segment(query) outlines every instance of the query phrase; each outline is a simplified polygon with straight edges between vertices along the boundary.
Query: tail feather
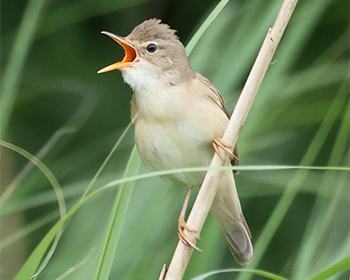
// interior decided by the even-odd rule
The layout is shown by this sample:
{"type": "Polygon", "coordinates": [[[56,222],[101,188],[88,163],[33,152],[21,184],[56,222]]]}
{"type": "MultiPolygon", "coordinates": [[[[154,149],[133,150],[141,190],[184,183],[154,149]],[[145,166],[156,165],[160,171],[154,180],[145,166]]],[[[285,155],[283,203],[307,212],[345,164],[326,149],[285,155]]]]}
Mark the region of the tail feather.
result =
{"type": "Polygon", "coordinates": [[[251,234],[248,226],[242,212],[233,176],[231,172],[229,173],[226,172],[225,180],[222,180],[217,194],[212,206],[211,210],[213,214],[218,221],[227,238],[232,254],[238,263],[242,265],[248,264],[252,261],[253,255],[253,249],[251,241],[251,234]]]}

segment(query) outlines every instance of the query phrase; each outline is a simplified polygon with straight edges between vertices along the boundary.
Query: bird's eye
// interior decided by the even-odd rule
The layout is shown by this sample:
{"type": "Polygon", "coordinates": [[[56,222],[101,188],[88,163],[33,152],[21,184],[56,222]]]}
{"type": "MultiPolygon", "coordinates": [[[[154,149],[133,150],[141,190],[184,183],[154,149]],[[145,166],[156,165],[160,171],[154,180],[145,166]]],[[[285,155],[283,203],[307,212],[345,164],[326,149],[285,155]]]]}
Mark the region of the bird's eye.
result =
{"type": "Polygon", "coordinates": [[[158,47],[155,43],[151,43],[147,45],[146,49],[148,53],[155,53],[157,51],[158,47]]]}

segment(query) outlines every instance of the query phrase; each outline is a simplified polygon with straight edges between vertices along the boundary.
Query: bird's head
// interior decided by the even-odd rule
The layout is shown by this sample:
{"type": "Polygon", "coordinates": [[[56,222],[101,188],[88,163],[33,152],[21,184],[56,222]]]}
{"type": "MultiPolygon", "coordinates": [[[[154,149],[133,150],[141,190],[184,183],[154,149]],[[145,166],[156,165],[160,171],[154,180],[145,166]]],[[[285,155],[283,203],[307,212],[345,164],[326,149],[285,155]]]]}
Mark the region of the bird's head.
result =
{"type": "Polygon", "coordinates": [[[133,87],[134,82],[141,83],[146,79],[157,78],[170,83],[177,83],[177,79],[186,79],[193,70],[190,68],[188,59],[183,45],[175,34],[176,31],[171,29],[168,25],[162,23],[157,19],[149,19],[134,28],[132,32],[127,37],[122,37],[109,32],[101,32],[114,40],[122,46],[125,52],[124,58],[121,61],[108,66],[98,71],[100,73],[111,71],[117,69],[121,70],[125,81],[133,87]]]}

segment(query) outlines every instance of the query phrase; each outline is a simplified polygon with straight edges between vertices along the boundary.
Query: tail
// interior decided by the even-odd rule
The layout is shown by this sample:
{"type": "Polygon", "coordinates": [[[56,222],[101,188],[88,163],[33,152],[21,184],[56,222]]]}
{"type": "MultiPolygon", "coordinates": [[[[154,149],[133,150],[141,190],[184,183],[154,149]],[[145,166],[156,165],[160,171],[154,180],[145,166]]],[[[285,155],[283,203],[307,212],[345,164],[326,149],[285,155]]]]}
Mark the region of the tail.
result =
{"type": "Polygon", "coordinates": [[[237,262],[241,265],[249,264],[252,260],[253,256],[253,249],[251,241],[251,234],[248,226],[242,212],[240,203],[237,192],[235,183],[232,172],[228,171],[223,171],[221,177],[219,189],[211,208],[212,213],[219,223],[227,238],[232,254],[237,262]]]}

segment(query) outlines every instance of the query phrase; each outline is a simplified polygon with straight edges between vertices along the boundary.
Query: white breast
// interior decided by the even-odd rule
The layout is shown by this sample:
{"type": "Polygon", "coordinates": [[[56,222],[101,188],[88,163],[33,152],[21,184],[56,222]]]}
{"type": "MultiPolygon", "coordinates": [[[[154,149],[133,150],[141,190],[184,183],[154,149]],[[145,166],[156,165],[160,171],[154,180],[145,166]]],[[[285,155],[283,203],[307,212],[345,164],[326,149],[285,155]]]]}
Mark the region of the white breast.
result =
{"type": "MultiPolygon", "coordinates": [[[[203,94],[199,94],[192,90],[201,90],[202,83],[198,84],[199,88],[189,84],[172,85],[167,79],[165,71],[158,71],[157,67],[145,60],[141,60],[131,68],[124,68],[123,75],[125,81],[133,88],[135,96],[135,104],[137,108],[137,117],[134,122],[135,128],[135,138],[140,156],[144,164],[153,171],[165,170],[189,167],[208,166],[213,155],[212,141],[217,137],[221,137],[227,124],[227,118],[218,105],[213,102],[203,94]],[[148,69],[148,74],[143,70],[148,69]]],[[[168,177],[189,185],[200,185],[204,177],[205,171],[195,173],[178,173],[168,177]]],[[[209,90],[205,86],[203,90],[209,90]]]]}

